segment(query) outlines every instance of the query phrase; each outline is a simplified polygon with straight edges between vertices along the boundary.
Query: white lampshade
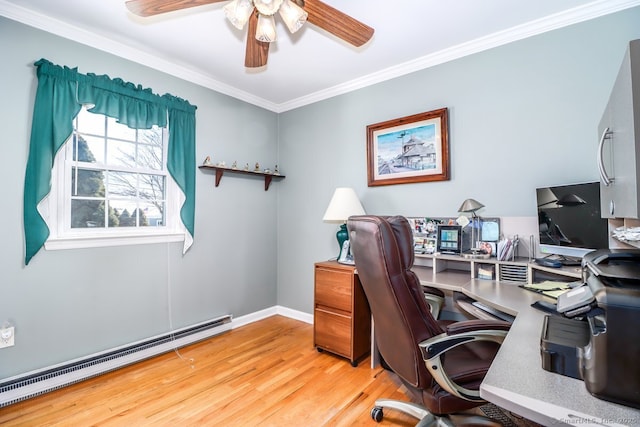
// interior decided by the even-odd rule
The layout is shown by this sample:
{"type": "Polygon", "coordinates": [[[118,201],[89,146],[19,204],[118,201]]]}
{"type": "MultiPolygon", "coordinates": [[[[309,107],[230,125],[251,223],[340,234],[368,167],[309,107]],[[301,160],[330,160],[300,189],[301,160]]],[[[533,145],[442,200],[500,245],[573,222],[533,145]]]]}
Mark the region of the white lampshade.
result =
{"type": "Polygon", "coordinates": [[[253,3],[258,11],[263,15],[267,15],[270,16],[275,14],[278,10],[283,2],[283,0],[253,0],[253,3]]]}
{"type": "Polygon", "coordinates": [[[307,20],[308,14],[305,10],[289,0],[285,0],[280,7],[279,12],[284,22],[291,33],[295,33],[296,31],[300,29],[307,20]]]}
{"type": "Polygon", "coordinates": [[[265,42],[272,42],[276,41],[276,33],[275,20],[272,15],[268,15],[259,14],[255,38],[260,41],[265,42]]]}
{"type": "Polygon", "coordinates": [[[341,187],[336,189],[323,217],[324,222],[344,223],[351,215],[364,215],[365,211],[358,197],[352,188],[341,187]]]}
{"type": "Polygon", "coordinates": [[[234,0],[229,3],[223,8],[225,14],[227,18],[235,27],[242,30],[250,17],[254,9],[253,4],[251,0],[234,0]]]}

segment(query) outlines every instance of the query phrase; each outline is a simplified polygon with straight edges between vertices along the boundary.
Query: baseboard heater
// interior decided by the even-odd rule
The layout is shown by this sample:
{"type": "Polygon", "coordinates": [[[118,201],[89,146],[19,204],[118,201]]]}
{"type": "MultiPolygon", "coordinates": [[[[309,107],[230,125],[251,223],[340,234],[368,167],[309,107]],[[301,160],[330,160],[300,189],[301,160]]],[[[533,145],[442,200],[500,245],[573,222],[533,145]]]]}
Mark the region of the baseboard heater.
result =
{"type": "Polygon", "coordinates": [[[208,338],[231,329],[232,315],[226,315],[221,317],[138,342],[113,349],[69,362],[11,378],[0,383],[0,407],[6,406],[112,371],[117,369],[208,338]]]}

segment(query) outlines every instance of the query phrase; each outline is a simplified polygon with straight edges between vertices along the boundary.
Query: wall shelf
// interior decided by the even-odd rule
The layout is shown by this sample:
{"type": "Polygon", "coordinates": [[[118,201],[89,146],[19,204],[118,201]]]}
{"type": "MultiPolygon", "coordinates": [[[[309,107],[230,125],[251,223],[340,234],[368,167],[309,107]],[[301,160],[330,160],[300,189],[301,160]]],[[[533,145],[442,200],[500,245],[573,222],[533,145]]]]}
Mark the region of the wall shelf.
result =
{"type": "Polygon", "coordinates": [[[265,187],[265,191],[267,191],[273,179],[277,179],[276,180],[285,178],[285,176],[280,174],[269,173],[239,169],[230,168],[218,166],[210,165],[202,165],[198,168],[204,171],[215,171],[215,186],[218,187],[221,179],[224,173],[229,173],[261,178],[264,178],[265,187]]]}

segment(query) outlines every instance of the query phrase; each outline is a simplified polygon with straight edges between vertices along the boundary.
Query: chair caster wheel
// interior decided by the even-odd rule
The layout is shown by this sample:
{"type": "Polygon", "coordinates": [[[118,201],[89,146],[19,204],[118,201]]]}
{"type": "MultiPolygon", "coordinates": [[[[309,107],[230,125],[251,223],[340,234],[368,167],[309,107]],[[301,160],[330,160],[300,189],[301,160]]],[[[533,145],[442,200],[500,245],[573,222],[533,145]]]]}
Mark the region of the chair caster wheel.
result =
{"type": "Polygon", "coordinates": [[[371,412],[371,416],[374,421],[378,422],[378,423],[382,421],[383,417],[383,408],[381,407],[375,406],[377,407],[372,408],[371,412]]]}

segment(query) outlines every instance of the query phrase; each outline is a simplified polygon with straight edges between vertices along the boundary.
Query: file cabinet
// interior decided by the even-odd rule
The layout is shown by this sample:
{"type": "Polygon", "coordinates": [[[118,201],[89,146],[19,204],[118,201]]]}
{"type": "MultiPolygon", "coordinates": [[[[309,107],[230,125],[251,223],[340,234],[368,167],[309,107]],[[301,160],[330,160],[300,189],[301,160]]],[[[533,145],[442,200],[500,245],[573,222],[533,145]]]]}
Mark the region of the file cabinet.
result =
{"type": "Polygon", "coordinates": [[[347,358],[353,366],[357,366],[357,362],[370,351],[371,320],[369,306],[354,266],[340,264],[334,261],[315,263],[314,280],[314,346],[320,351],[327,351],[347,358]]]}

